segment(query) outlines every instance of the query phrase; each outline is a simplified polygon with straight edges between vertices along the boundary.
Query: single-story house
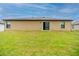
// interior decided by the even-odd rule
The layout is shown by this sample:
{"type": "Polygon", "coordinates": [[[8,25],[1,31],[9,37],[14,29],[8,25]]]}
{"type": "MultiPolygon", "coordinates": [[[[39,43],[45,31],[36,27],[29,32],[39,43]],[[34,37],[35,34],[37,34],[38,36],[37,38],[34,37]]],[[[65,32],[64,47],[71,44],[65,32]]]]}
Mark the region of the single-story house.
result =
{"type": "Polygon", "coordinates": [[[0,21],[0,31],[4,31],[4,22],[2,21],[0,21]]]}
{"type": "Polygon", "coordinates": [[[72,30],[79,30],[79,21],[76,21],[72,23],[72,30]]]}
{"type": "Polygon", "coordinates": [[[45,18],[27,18],[25,19],[3,19],[5,23],[5,30],[56,30],[69,31],[72,29],[72,25],[71,24],[72,20],[66,19],[59,19],[45,18]]]}

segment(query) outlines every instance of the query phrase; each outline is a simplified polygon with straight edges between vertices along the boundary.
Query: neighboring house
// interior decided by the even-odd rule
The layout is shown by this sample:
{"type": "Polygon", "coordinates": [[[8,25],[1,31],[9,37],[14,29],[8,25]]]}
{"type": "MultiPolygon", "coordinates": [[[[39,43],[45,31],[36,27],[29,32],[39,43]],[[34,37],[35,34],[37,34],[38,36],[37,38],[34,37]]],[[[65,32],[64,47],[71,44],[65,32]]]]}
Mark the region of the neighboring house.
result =
{"type": "Polygon", "coordinates": [[[4,31],[4,22],[2,21],[0,21],[0,31],[4,31]]]}
{"type": "Polygon", "coordinates": [[[72,29],[75,30],[79,30],[79,21],[76,21],[72,23],[72,29]]]}
{"type": "Polygon", "coordinates": [[[72,28],[71,21],[73,20],[63,19],[59,19],[45,18],[29,18],[25,19],[3,19],[5,23],[5,30],[59,30],[70,31],[72,28]]]}

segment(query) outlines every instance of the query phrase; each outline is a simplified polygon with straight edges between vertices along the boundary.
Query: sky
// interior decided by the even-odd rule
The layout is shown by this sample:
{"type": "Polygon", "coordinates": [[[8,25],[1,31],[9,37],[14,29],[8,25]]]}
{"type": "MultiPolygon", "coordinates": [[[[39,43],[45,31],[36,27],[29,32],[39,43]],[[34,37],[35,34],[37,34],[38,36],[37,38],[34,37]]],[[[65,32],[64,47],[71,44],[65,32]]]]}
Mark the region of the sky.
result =
{"type": "Polygon", "coordinates": [[[0,19],[11,18],[20,18],[35,17],[46,17],[53,18],[62,19],[66,19],[79,20],[79,5],[77,2],[76,4],[72,3],[73,4],[67,3],[0,3],[0,19]]]}

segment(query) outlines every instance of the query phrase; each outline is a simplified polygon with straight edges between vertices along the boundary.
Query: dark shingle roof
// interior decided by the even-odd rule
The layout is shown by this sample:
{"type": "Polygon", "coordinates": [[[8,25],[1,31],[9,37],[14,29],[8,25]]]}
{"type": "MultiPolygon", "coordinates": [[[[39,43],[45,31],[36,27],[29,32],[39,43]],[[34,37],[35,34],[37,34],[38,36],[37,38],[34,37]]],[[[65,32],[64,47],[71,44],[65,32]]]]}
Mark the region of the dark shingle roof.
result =
{"type": "Polygon", "coordinates": [[[72,21],[74,20],[66,19],[60,19],[48,18],[18,18],[14,19],[2,19],[5,21],[72,21]]]}

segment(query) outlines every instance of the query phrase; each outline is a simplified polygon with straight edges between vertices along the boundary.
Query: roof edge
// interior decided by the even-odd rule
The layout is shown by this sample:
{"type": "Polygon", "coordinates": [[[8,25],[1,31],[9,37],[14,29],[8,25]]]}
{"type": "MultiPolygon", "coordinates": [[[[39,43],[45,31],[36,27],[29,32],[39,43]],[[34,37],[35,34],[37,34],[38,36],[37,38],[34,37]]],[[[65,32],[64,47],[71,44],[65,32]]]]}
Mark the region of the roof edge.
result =
{"type": "Polygon", "coordinates": [[[68,19],[3,19],[3,21],[72,21],[74,20],[68,19]]]}

